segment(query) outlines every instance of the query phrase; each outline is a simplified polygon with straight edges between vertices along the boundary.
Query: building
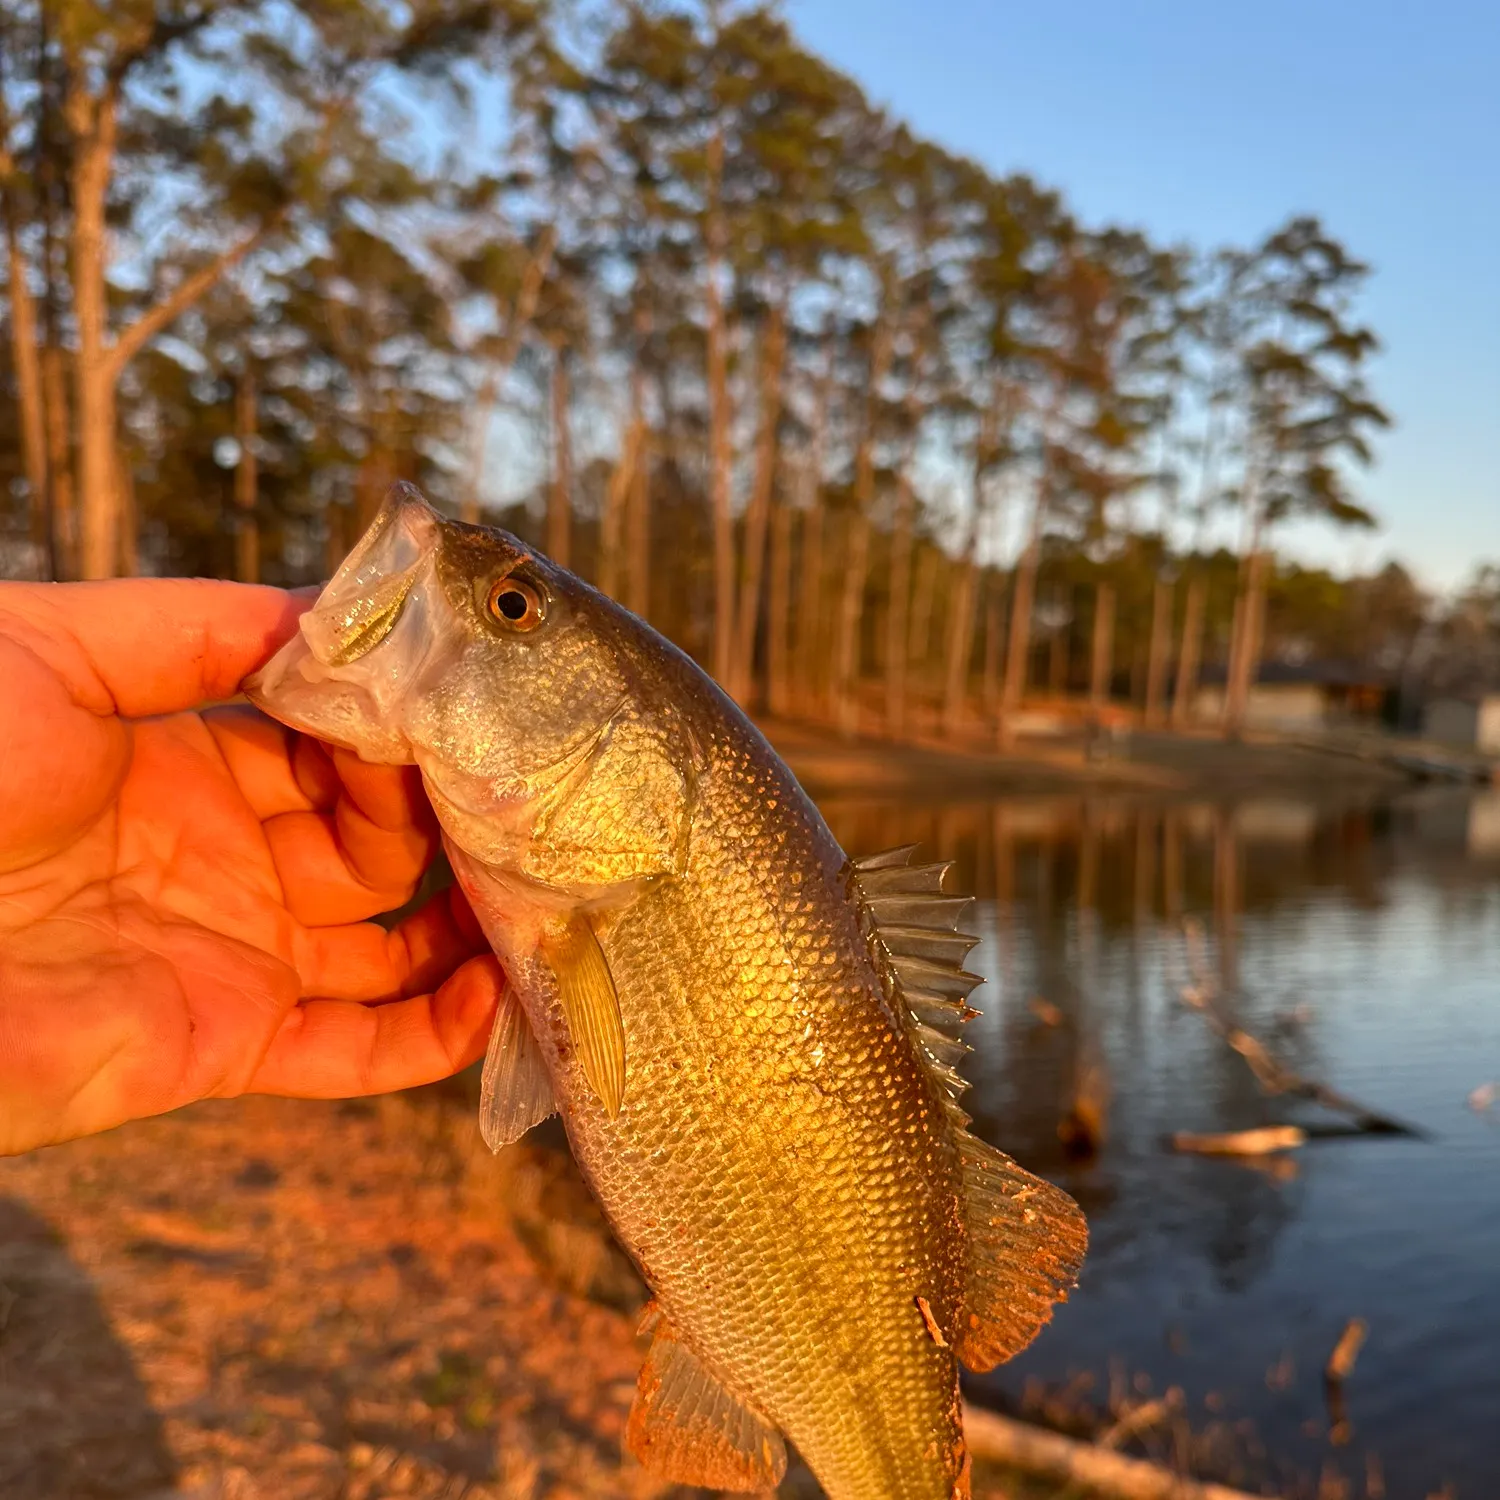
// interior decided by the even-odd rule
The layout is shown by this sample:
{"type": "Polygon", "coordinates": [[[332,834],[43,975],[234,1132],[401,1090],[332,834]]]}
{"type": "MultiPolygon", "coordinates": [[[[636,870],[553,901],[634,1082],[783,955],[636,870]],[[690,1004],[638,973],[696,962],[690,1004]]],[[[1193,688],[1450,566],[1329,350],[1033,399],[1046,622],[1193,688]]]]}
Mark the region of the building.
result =
{"type": "MultiPolygon", "coordinates": [[[[1263,663],[1247,696],[1245,716],[1246,728],[1296,733],[1356,725],[1374,726],[1384,721],[1392,707],[1394,687],[1387,674],[1362,665],[1339,662],[1292,663],[1269,661],[1263,663]]],[[[1207,669],[1194,702],[1194,716],[1200,724],[1218,723],[1224,714],[1225,670],[1207,669]]]]}
{"type": "Polygon", "coordinates": [[[1423,708],[1421,732],[1424,739],[1492,754],[1500,754],[1500,692],[1480,692],[1471,695],[1438,697],[1429,701],[1423,708]]]}

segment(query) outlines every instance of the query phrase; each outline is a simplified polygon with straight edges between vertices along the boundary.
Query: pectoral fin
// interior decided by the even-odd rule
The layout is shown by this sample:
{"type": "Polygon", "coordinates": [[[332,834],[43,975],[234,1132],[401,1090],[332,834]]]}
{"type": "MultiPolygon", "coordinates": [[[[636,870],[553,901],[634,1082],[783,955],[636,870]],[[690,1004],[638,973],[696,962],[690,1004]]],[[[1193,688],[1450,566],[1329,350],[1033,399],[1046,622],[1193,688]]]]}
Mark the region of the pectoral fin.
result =
{"type": "Polygon", "coordinates": [[[624,1028],[616,988],[600,943],[587,917],[579,915],[543,944],[544,955],[556,977],[565,1022],[585,1077],[612,1118],[619,1113],[624,1093],[626,1064],[624,1028]]]}
{"type": "Polygon", "coordinates": [[[483,1139],[493,1152],[512,1142],[555,1111],[555,1100],[542,1056],[516,994],[507,988],[494,1024],[481,1076],[480,1126],[483,1139]]]}
{"type": "Polygon", "coordinates": [[[772,1489],[783,1478],[787,1460],[782,1435],[723,1386],[695,1354],[679,1341],[668,1323],[659,1320],[627,1423],[626,1446],[652,1474],[675,1483],[725,1491],[751,1491],[772,1489]]]}

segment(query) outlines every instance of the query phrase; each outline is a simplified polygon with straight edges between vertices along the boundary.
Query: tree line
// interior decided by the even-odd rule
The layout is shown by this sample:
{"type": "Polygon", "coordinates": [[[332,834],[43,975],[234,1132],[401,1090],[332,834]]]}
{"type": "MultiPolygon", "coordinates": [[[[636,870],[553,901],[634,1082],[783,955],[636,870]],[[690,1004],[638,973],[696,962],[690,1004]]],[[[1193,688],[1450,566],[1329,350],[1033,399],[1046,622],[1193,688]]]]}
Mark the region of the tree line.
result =
{"type": "MultiPolygon", "coordinates": [[[[227,5],[196,0],[0,0],[0,199],[5,237],[6,405],[0,426],[13,569],[64,579],[179,570],[301,583],[343,552],[394,478],[412,478],[458,515],[508,522],[684,643],[740,700],[858,730],[1008,733],[1027,687],[1077,676],[1099,700],[1128,685],[1152,721],[1186,708],[1206,656],[1227,663],[1226,726],[1237,728],[1278,608],[1312,575],[1274,563],[1276,530],[1294,517],[1369,527],[1350,480],[1387,418],[1365,384],[1377,340],[1357,314],[1368,270],[1312,216],[1292,216],[1250,247],[1161,246],[1132,228],[1086,224],[1059,193],[1025,175],[999,176],[917,134],[800,42],[773,5],[540,0],[272,0],[227,5]]],[[[1355,625],[1361,651],[1387,649],[1355,625]]]]}

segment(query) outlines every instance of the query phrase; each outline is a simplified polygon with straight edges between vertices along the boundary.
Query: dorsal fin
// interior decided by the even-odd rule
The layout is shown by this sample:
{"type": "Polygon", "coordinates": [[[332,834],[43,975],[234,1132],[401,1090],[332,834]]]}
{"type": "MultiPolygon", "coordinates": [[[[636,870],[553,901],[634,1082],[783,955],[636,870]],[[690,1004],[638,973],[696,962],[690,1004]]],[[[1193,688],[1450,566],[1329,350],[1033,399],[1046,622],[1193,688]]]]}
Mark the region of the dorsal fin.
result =
{"type": "Polygon", "coordinates": [[[1013,1160],[968,1133],[969,1117],[956,1102],[966,1086],[955,1066],[970,1049],[955,1035],[960,1025],[975,1014],[966,998],[981,979],[961,966],[975,939],[954,930],[970,900],[942,893],[949,864],[911,865],[912,845],[854,862],[851,881],[869,946],[893,1004],[942,1091],[945,1114],[959,1153],[966,1214],[968,1271],[959,1325],[952,1339],[958,1356],[970,1369],[985,1371],[1023,1349],[1051,1316],[1052,1307],[1075,1284],[1087,1244],[1087,1228],[1081,1211],[1065,1192],[1021,1169],[1013,1160]]]}

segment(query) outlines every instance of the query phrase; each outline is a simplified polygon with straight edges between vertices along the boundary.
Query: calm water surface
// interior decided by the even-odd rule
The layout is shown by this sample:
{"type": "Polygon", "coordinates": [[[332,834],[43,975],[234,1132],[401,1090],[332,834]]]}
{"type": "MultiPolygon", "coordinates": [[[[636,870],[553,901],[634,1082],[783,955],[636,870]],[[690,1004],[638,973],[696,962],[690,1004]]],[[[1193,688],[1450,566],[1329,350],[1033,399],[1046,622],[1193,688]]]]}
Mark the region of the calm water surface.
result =
{"type": "Polygon", "coordinates": [[[967,1102],[981,1134],[1069,1188],[1089,1212],[1093,1243],[1081,1288],[1030,1352],[973,1386],[983,1398],[1018,1408],[1044,1394],[1103,1409],[1113,1382],[1156,1394],[1180,1386],[1193,1429],[1215,1431],[1222,1476],[1306,1494],[1323,1471],[1345,1475],[1362,1496],[1372,1452],[1391,1497],[1426,1497],[1448,1483],[1457,1500],[1500,1496],[1500,1101],[1483,1113],[1468,1106],[1470,1091],[1500,1076],[1500,794],[1439,791],[1372,808],[1268,800],[1228,805],[1065,799],[937,808],[825,803],[834,832],[853,853],[919,840],[930,855],[958,860],[955,882],[980,895],[969,929],[982,937],[969,965],[991,981],[976,992],[967,1102]],[[1422,1130],[1425,1135],[1315,1139],[1280,1170],[1172,1154],[1163,1143],[1173,1130],[1227,1130],[1274,1122],[1337,1124],[1314,1106],[1264,1096],[1247,1068],[1179,998],[1193,968],[1183,923],[1202,929],[1196,973],[1219,987],[1226,1010],[1291,1066],[1422,1130]],[[1082,1067],[1092,1064],[1110,1078],[1107,1141],[1090,1163],[1068,1160],[1056,1129],[1082,1067]],[[1333,1443],[1321,1371],[1346,1319],[1365,1318],[1369,1336],[1345,1390],[1349,1432],[1333,1443]],[[1062,1025],[1043,1025],[1029,1003],[1040,996],[1060,1009],[1062,1025]]]}

